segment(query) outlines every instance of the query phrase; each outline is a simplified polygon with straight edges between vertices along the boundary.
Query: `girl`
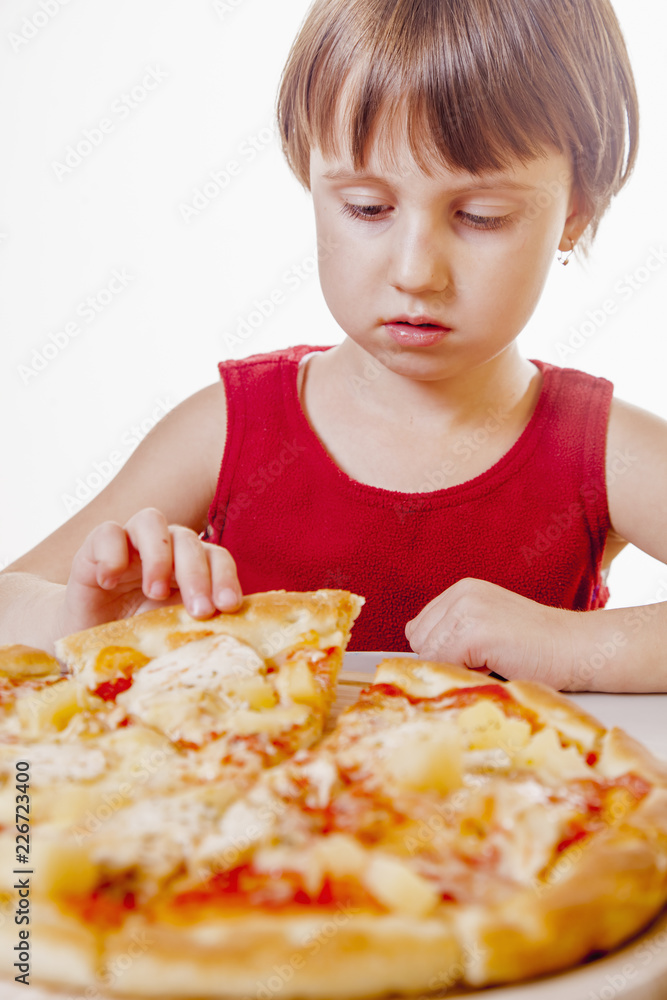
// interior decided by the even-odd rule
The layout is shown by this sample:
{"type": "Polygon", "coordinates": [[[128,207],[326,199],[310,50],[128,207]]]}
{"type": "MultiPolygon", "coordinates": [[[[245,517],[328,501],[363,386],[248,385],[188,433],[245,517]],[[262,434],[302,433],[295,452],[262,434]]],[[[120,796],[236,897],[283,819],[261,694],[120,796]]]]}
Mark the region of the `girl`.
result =
{"type": "Polygon", "coordinates": [[[604,571],[628,541],[667,562],[663,533],[667,429],[660,419],[613,398],[607,380],[521,358],[515,341],[537,304],[555,253],[566,263],[575,248],[587,249],[611,200],[627,180],[636,158],[638,113],[633,78],[617,21],[606,0],[440,0],[315,0],[296,40],[281,79],[277,113],[284,153],[294,174],[313,195],[323,296],[346,338],[331,350],[309,345],[221,365],[222,381],[197,393],[165,418],[107,488],[82,511],[2,574],[3,640],[49,646],[57,636],[170,600],[182,600],[195,617],[237,607],[243,591],[345,586],[368,598],[350,648],[404,649],[512,677],[531,677],[567,690],[667,690],[667,671],[659,652],[667,629],[667,604],[607,611],[604,571]]]}

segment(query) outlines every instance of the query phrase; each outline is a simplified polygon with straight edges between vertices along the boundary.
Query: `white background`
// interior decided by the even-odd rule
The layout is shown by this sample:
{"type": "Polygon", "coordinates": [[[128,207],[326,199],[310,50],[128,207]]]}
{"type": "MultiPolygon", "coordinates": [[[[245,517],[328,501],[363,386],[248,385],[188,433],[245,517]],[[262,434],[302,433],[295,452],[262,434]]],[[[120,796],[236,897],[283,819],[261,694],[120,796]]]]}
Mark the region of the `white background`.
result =
{"type": "MultiPolygon", "coordinates": [[[[310,197],[288,171],[275,137],[273,110],[278,79],[293,38],[308,7],[306,0],[73,0],[5,0],[0,8],[0,136],[0,318],[4,362],[0,374],[1,437],[0,566],[8,564],[67,519],[79,481],[97,484],[148,430],[163,406],[173,405],[217,378],[216,361],[300,343],[336,343],[343,335],[326,309],[313,268],[315,241],[310,197]],[[278,289],[284,299],[237,349],[227,341],[241,320],[278,289]],[[111,125],[92,152],[66,171],[55,166],[105,117],[111,125]],[[127,274],[126,284],[89,322],[84,300],[104,292],[115,270],[127,274]],[[25,374],[39,352],[73,322],[79,331],[35,374],[25,374]],[[152,69],[151,90],[123,102],[152,69]],[[196,213],[183,210],[209,181],[196,213]],[[240,167],[223,188],[225,166],[233,159],[240,167]]],[[[562,268],[556,262],[542,302],[520,340],[525,354],[611,378],[619,396],[667,417],[664,368],[667,264],[629,297],[613,287],[643,265],[654,247],[667,249],[666,157],[664,40],[667,23],[664,4],[649,0],[617,0],[616,7],[634,63],[643,115],[640,159],[634,176],[603,223],[590,262],[562,268]],[[574,354],[565,355],[558,349],[611,297],[619,309],[574,354]]],[[[636,550],[627,550],[615,561],[610,580],[613,607],[656,600],[667,569],[636,550]]]]}

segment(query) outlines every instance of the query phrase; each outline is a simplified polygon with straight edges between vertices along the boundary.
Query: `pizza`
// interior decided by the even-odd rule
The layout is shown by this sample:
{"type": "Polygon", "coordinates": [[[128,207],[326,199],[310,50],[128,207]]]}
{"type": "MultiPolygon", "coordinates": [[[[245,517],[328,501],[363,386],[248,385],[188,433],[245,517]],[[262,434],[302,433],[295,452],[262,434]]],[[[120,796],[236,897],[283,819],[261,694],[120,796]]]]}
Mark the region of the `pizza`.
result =
{"type": "MultiPolygon", "coordinates": [[[[352,625],[364,600],[345,591],[322,590],[310,593],[269,592],[246,597],[239,612],[193,620],[181,605],[162,608],[65,637],[55,644],[58,660],[41,651],[17,645],[0,650],[0,855],[6,863],[0,872],[0,893],[5,918],[17,890],[13,882],[23,865],[12,860],[22,850],[25,864],[38,873],[31,890],[32,919],[41,950],[35,977],[77,986],[82,981],[76,933],[68,946],[71,923],[51,906],[59,891],[89,885],[93,865],[104,866],[105,843],[111,843],[110,871],[123,867],[119,854],[145,854],[145,876],[162,882],[179,870],[185,845],[163,835],[173,813],[202,826],[209,813],[218,815],[266,769],[320,738],[335,692],[337,678],[352,625]]],[[[0,971],[12,972],[12,946],[0,956],[0,971]]],[[[6,917],[0,930],[2,944],[16,929],[6,917]]]]}
{"type": "MultiPolygon", "coordinates": [[[[345,592],[318,591],[313,595],[253,594],[238,613],[195,623],[182,608],[163,609],[61,640],[56,654],[70,672],[60,683],[75,685],[80,709],[38,741],[9,726],[3,736],[1,765],[14,781],[17,760],[28,760],[37,813],[31,828],[33,969],[34,977],[80,990],[80,995],[177,998],[341,998],[442,994],[457,985],[475,987],[512,982],[570,967],[627,940],[650,921],[667,901],[667,767],[621,730],[606,728],[564,696],[531,682],[504,682],[452,665],[399,657],[384,659],[357,699],[325,730],[345,643],[363,600],[345,592]],[[276,699],[255,695],[257,676],[270,684],[276,699]],[[264,662],[255,673],[246,645],[264,662]],[[305,704],[309,715],[283,712],[305,704]],[[252,711],[259,717],[250,733],[247,718],[252,711]]],[[[9,977],[17,929],[7,920],[0,930],[2,973],[9,977]]],[[[3,849],[8,872],[16,830],[9,824],[3,849]]],[[[35,694],[16,695],[16,707],[35,694]]]]}

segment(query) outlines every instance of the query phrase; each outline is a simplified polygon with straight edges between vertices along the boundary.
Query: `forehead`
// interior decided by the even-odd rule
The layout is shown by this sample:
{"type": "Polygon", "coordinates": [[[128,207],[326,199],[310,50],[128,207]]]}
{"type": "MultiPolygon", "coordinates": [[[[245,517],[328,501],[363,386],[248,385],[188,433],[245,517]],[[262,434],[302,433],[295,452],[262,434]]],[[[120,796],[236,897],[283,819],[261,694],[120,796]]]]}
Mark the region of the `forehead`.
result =
{"type": "Polygon", "coordinates": [[[310,161],[311,184],[344,185],[383,184],[397,190],[434,190],[452,192],[500,188],[522,192],[545,188],[556,194],[556,188],[567,190],[571,181],[571,171],[566,157],[554,148],[545,150],[543,154],[524,162],[515,157],[506,168],[475,173],[440,162],[425,171],[416,161],[408,147],[395,147],[391,159],[387,158],[378,144],[371,143],[364,167],[355,169],[350,156],[344,151],[327,155],[317,147],[311,148],[310,161]]]}

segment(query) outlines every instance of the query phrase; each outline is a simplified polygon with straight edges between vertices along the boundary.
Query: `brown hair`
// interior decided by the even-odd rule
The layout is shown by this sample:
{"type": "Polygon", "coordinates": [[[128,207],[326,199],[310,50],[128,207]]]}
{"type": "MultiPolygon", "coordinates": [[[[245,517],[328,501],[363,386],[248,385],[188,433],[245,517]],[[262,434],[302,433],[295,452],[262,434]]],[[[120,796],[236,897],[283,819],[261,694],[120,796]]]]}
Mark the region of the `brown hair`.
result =
{"type": "Polygon", "coordinates": [[[304,187],[309,188],[310,147],[318,146],[325,157],[340,154],[335,115],[346,124],[343,139],[356,171],[364,169],[370,136],[376,127],[381,140],[380,153],[393,163],[390,126],[400,122],[415,161],[424,172],[440,162],[472,173],[507,168],[515,157],[525,163],[552,145],[571,158],[574,185],[593,217],[586,233],[590,243],[611,200],[629,178],[637,155],[639,111],[633,75],[620,26],[608,0],[314,0],[302,23],[281,76],[276,109],[283,151],[290,167],[304,187]],[[338,106],[347,81],[345,108],[338,106]]]}

